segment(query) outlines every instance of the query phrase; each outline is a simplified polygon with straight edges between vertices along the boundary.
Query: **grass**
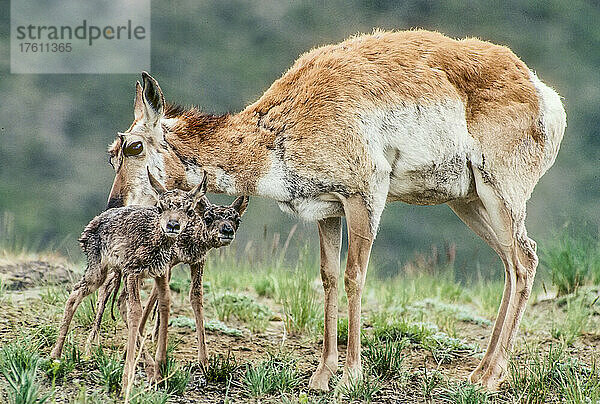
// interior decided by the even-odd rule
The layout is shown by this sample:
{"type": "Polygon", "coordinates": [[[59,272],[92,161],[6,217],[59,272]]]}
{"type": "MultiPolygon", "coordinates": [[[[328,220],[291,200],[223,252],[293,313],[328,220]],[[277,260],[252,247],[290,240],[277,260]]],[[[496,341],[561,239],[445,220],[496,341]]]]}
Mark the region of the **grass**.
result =
{"type": "Polygon", "coordinates": [[[247,366],[243,381],[250,396],[259,397],[275,393],[283,393],[290,392],[299,385],[300,380],[297,368],[297,361],[286,355],[276,355],[270,354],[269,359],[261,362],[254,366],[247,366]]]}
{"type": "MultiPolygon", "coordinates": [[[[184,365],[186,360],[195,360],[196,340],[193,313],[188,301],[189,271],[185,267],[174,272],[170,288],[174,294],[170,336],[185,344],[170,352],[165,370],[168,379],[161,388],[144,383],[143,372],[138,372],[137,382],[131,393],[130,402],[141,403],[189,402],[204,399],[223,402],[257,401],[271,403],[359,402],[532,403],[550,402],[583,403],[599,401],[600,382],[593,352],[600,329],[599,289],[591,269],[574,292],[536,302],[527,309],[515,356],[510,364],[509,382],[498,394],[489,394],[462,381],[475,364],[498,308],[503,288],[503,280],[479,280],[473,283],[458,282],[453,267],[439,265],[427,270],[426,265],[436,263],[426,259],[414,267],[424,272],[384,277],[371,267],[364,295],[361,337],[364,375],[344,390],[322,394],[307,390],[308,379],[320,352],[323,317],[318,265],[306,250],[301,250],[298,261],[289,266],[277,256],[273,262],[259,260],[257,252],[247,251],[240,257],[220,251],[209,256],[205,276],[205,326],[208,332],[209,367],[184,365]],[[537,347],[524,350],[521,342],[526,339],[537,347]]],[[[36,366],[23,366],[29,373],[4,368],[9,374],[0,373],[1,402],[16,392],[7,379],[16,380],[20,396],[58,402],[89,403],[120,402],[116,394],[120,389],[123,345],[126,337],[122,323],[114,323],[114,332],[103,332],[106,353],[95,351],[91,359],[82,358],[81,351],[94,315],[94,296],[79,308],[74,332],[70,333],[61,360],[54,362],[45,359],[56,339],[56,324],[62,314],[69,287],[42,287],[39,293],[17,298],[14,291],[0,289],[0,304],[5,316],[0,319],[0,353],[14,348],[10,341],[25,342],[25,348],[17,353],[13,361],[27,363],[28,352],[37,354],[36,366]]],[[[338,339],[341,365],[345,355],[348,323],[341,275],[338,339]]],[[[560,288],[546,280],[553,293],[560,288]]]]}
{"type": "Polygon", "coordinates": [[[552,337],[561,341],[568,346],[572,346],[575,341],[582,333],[590,323],[591,314],[590,306],[583,297],[570,297],[566,299],[565,310],[566,317],[559,320],[555,320],[556,316],[553,317],[551,332],[552,337]]]}
{"type": "Polygon", "coordinates": [[[337,339],[338,345],[346,345],[348,340],[348,318],[346,317],[344,318],[338,318],[337,323],[337,339]]]}
{"type": "Polygon", "coordinates": [[[235,357],[229,351],[226,356],[221,354],[213,355],[209,357],[209,362],[207,367],[202,369],[207,382],[210,383],[225,384],[230,382],[240,367],[235,357]]]}
{"type": "Polygon", "coordinates": [[[401,376],[403,371],[404,356],[402,352],[409,344],[408,340],[404,339],[403,340],[391,341],[384,343],[377,341],[371,341],[367,340],[363,347],[361,353],[365,366],[369,373],[380,379],[389,379],[401,376]]]}
{"type": "Polygon", "coordinates": [[[568,230],[565,230],[543,246],[541,257],[542,265],[550,270],[553,284],[557,287],[559,296],[576,292],[582,285],[596,284],[600,283],[600,241],[597,236],[572,235],[568,230]]]}
{"type": "Polygon", "coordinates": [[[545,352],[539,349],[527,348],[527,356],[523,363],[514,359],[509,363],[510,371],[510,389],[514,399],[520,402],[530,404],[544,403],[558,399],[568,403],[597,403],[600,399],[600,370],[596,365],[595,361],[589,366],[567,356],[563,346],[551,346],[549,351],[545,352]]]}
{"type": "Polygon", "coordinates": [[[108,393],[115,393],[120,390],[123,371],[123,362],[120,357],[115,355],[107,356],[101,348],[99,348],[94,351],[94,361],[98,370],[98,376],[101,386],[102,384],[108,393]]]}
{"type": "MultiPolygon", "coordinates": [[[[236,328],[229,327],[221,321],[216,319],[212,319],[204,322],[204,327],[206,331],[217,332],[226,335],[235,336],[239,337],[243,335],[242,331],[236,328]]],[[[195,320],[189,317],[181,316],[169,318],[169,326],[178,327],[183,327],[191,329],[192,331],[196,331],[196,325],[195,320]]]]}
{"type": "Polygon", "coordinates": [[[446,387],[440,392],[439,397],[443,403],[444,402],[459,404],[486,404],[492,402],[492,399],[488,393],[480,386],[470,384],[466,382],[459,383],[452,383],[447,387],[446,387]]]}
{"type": "Polygon", "coordinates": [[[96,309],[98,293],[97,290],[82,300],[81,304],[78,307],[74,315],[75,322],[85,328],[90,327],[93,323],[95,319],[96,313],[96,309]]]}
{"type": "Polygon", "coordinates": [[[228,321],[232,318],[236,318],[241,321],[246,323],[252,332],[261,332],[265,330],[273,314],[272,310],[267,306],[259,303],[249,296],[228,292],[220,294],[214,294],[209,302],[215,311],[220,321],[228,321]]]}
{"type": "Polygon", "coordinates": [[[314,278],[309,271],[301,269],[296,269],[280,279],[278,284],[277,299],[283,307],[284,317],[284,323],[289,334],[299,334],[304,332],[313,333],[320,328],[323,316],[322,303],[316,292],[312,287],[312,281],[314,278]]]}
{"type": "Polygon", "coordinates": [[[382,387],[380,382],[372,375],[365,373],[362,376],[355,379],[349,379],[348,383],[344,385],[340,385],[339,392],[342,399],[351,402],[363,402],[370,403],[376,396],[382,387]]]}
{"type": "Polygon", "coordinates": [[[129,404],[166,404],[171,396],[168,392],[152,388],[151,386],[145,385],[140,386],[134,386],[131,391],[129,399],[129,404]]]}
{"type": "Polygon", "coordinates": [[[190,380],[191,376],[191,365],[182,366],[173,359],[172,352],[167,351],[167,359],[161,371],[165,378],[163,382],[167,394],[180,396],[183,395],[190,380]]]}
{"type": "Polygon", "coordinates": [[[42,404],[48,401],[51,394],[49,393],[42,395],[40,391],[40,386],[36,381],[36,373],[40,362],[40,358],[36,352],[37,348],[28,341],[23,341],[23,343],[14,343],[6,345],[0,350],[0,371],[8,384],[8,403],[13,404],[42,404]]]}

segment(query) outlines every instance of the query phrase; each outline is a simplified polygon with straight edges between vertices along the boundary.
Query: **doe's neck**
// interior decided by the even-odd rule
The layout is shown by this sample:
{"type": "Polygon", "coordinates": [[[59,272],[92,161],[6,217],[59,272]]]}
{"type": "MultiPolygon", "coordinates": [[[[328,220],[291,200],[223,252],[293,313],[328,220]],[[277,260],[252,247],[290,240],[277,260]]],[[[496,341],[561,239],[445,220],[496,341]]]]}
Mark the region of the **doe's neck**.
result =
{"type": "Polygon", "coordinates": [[[260,127],[258,116],[244,111],[233,115],[211,116],[193,110],[181,115],[166,138],[175,156],[169,157],[177,160],[172,163],[182,177],[182,181],[190,188],[201,180],[204,169],[208,174],[208,191],[233,195],[256,195],[257,180],[268,171],[275,138],[273,133],[260,127]]]}

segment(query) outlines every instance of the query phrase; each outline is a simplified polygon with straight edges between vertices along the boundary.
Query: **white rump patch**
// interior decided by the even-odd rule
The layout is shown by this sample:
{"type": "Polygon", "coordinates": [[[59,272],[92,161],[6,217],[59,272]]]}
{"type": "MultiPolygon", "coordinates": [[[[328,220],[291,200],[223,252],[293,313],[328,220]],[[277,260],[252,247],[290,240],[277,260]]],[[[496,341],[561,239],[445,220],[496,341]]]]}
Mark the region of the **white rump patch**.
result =
{"type": "Polygon", "coordinates": [[[558,152],[564,133],[566,126],[566,114],[559,95],[553,89],[541,82],[535,73],[530,70],[530,78],[536,89],[539,98],[540,106],[540,119],[542,123],[546,142],[545,147],[544,172],[553,164],[558,152]]]}

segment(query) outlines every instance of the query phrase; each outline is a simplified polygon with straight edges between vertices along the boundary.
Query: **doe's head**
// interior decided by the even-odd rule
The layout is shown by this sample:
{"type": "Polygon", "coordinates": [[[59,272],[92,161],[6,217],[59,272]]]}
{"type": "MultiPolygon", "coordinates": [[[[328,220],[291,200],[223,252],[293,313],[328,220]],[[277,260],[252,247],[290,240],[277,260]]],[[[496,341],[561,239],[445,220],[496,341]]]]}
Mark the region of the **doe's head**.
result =
{"type": "Polygon", "coordinates": [[[155,204],[160,215],[159,223],[162,231],[169,237],[177,237],[186,227],[190,221],[195,220],[197,216],[196,212],[199,202],[205,200],[206,184],[206,174],[203,175],[203,180],[195,187],[190,191],[185,191],[178,189],[167,190],[159,181],[154,178],[147,168],[147,174],[151,187],[156,194],[157,199],[155,204]]]}
{"type": "Polygon", "coordinates": [[[185,170],[166,141],[166,136],[170,131],[176,120],[171,117],[162,92],[157,81],[144,71],[142,77],[143,85],[136,81],[136,92],[134,106],[134,121],[126,131],[118,134],[115,140],[109,148],[109,161],[115,171],[115,176],[108,200],[107,209],[129,205],[153,206],[155,194],[147,181],[146,172],[146,166],[151,168],[164,184],[179,182],[187,186],[185,179],[185,170]]]}
{"type": "Polygon", "coordinates": [[[213,247],[217,248],[228,245],[233,241],[241,221],[241,217],[245,212],[248,205],[249,196],[240,196],[230,205],[221,206],[210,203],[206,197],[200,198],[199,208],[203,213],[203,218],[207,231],[210,242],[213,247]]]}

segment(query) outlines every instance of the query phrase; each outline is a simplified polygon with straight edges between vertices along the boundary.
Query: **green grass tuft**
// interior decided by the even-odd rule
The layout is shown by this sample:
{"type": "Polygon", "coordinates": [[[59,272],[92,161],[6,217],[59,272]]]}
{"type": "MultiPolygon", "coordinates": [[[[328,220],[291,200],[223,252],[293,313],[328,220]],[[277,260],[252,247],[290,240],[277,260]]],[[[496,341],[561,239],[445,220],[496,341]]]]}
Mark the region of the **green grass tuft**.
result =
{"type": "Polygon", "coordinates": [[[460,404],[486,404],[490,402],[490,395],[482,387],[465,382],[455,384],[451,384],[447,387],[439,394],[439,398],[444,402],[460,404]]]}
{"type": "Polygon", "coordinates": [[[521,363],[513,358],[509,364],[511,392],[515,401],[527,404],[545,403],[560,397],[566,403],[596,403],[600,398],[600,373],[595,361],[591,366],[587,366],[576,360],[567,357],[563,346],[556,347],[551,346],[549,352],[541,352],[530,348],[526,350],[526,358],[521,363]]]}
{"type": "Polygon", "coordinates": [[[281,357],[270,354],[270,358],[254,366],[248,365],[245,372],[243,381],[247,389],[250,396],[258,397],[270,394],[290,392],[299,385],[300,381],[299,373],[297,369],[296,360],[286,357],[281,357]]]}
{"type": "Polygon", "coordinates": [[[107,356],[99,346],[94,352],[94,357],[93,359],[98,369],[99,381],[109,393],[114,393],[120,390],[124,364],[120,357],[115,355],[107,356]]]}
{"type": "Polygon", "coordinates": [[[563,233],[545,245],[542,250],[541,259],[542,264],[550,270],[553,284],[557,287],[559,296],[576,292],[583,285],[594,283],[600,283],[600,241],[595,237],[585,236],[581,235],[575,236],[570,235],[566,230],[563,233]]]}
{"type": "Polygon", "coordinates": [[[168,351],[166,362],[161,370],[162,375],[166,378],[162,382],[165,387],[165,391],[169,394],[180,396],[183,394],[191,378],[191,368],[189,365],[185,366],[180,366],[168,351]]]}
{"type": "Polygon", "coordinates": [[[405,339],[397,341],[389,341],[385,343],[373,342],[367,342],[361,352],[362,358],[369,373],[375,376],[379,379],[390,379],[401,375],[404,358],[402,352],[409,344],[408,340],[405,339]]]}
{"type": "Polygon", "coordinates": [[[273,313],[269,307],[259,303],[250,297],[243,295],[227,292],[222,294],[214,295],[211,300],[211,304],[217,314],[220,321],[227,321],[234,317],[246,323],[252,332],[260,332],[264,331],[273,315],[273,313]]]}
{"type": "Polygon", "coordinates": [[[370,403],[381,389],[381,383],[373,376],[366,373],[355,380],[351,379],[349,380],[347,385],[340,385],[339,389],[339,393],[342,399],[351,402],[363,402],[370,403]]]}
{"type": "Polygon", "coordinates": [[[8,384],[8,404],[44,404],[49,398],[51,393],[41,396],[39,384],[35,380],[38,367],[40,362],[40,358],[36,352],[37,347],[31,345],[28,340],[23,343],[12,343],[4,346],[0,351],[0,371],[8,384]]]}
{"type": "Polygon", "coordinates": [[[559,320],[553,320],[552,323],[551,333],[552,337],[561,341],[568,346],[572,346],[575,341],[590,323],[591,317],[591,312],[590,307],[583,297],[576,298],[574,297],[570,297],[566,299],[566,318],[559,320]]]}
{"type": "Polygon", "coordinates": [[[235,357],[228,352],[227,356],[220,354],[211,356],[209,359],[208,367],[202,369],[204,375],[208,383],[226,384],[230,382],[240,367],[235,357]]]}

